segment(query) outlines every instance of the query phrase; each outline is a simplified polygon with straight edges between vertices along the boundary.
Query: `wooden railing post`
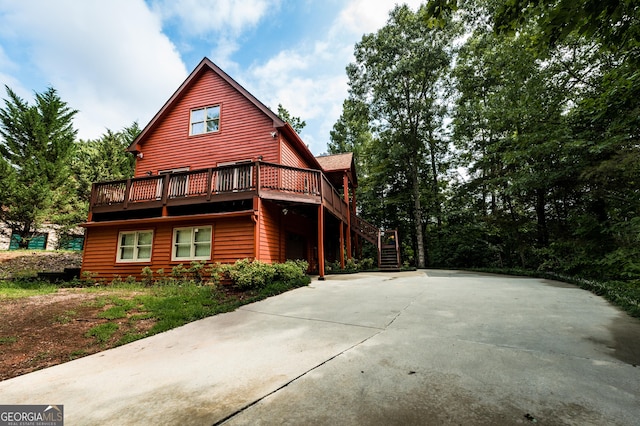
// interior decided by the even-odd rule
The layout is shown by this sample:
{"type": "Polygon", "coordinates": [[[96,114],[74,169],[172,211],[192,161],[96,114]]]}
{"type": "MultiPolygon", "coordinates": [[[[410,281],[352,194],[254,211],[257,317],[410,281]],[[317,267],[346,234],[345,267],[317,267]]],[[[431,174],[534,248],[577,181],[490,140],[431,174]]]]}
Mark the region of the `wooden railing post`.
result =
{"type": "Polygon", "coordinates": [[[123,209],[127,209],[129,200],[131,187],[132,185],[132,181],[131,179],[127,179],[126,184],[124,196],[124,200],[123,209]]]}
{"type": "Polygon", "coordinates": [[[95,183],[92,183],[90,197],[89,205],[88,220],[86,221],[91,222],[92,220],[92,210],[96,203],[97,192],[96,185],[95,183]]]}
{"type": "Polygon", "coordinates": [[[207,180],[206,193],[207,191],[206,200],[210,202],[212,195],[212,188],[213,170],[212,168],[208,168],[207,173],[207,180]]]}
{"type": "Polygon", "coordinates": [[[161,201],[162,199],[162,204],[165,205],[167,204],[170,181],[172,174],[166,174],[161,181],[162,181],[163,185],[162,192],[161,201]]]}
{"type": "Polygon", "coordinates": [[[254,165],[255,169],[255,178],[256,192],[258,197],[260,197],[261,187],[261,165],[260,161],[256,161],[254,165]]]}

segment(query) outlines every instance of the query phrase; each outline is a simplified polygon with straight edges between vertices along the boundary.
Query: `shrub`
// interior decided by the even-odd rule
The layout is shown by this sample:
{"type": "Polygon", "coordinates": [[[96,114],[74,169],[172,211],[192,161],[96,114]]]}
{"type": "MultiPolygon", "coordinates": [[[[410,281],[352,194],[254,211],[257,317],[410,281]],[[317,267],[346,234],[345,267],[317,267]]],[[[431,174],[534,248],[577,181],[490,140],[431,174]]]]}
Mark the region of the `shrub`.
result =
{"type": "Polygon", "coordinates": [[[374,260],[371,258],[364,258],[360,260],[359,265],[359,269],[362,270],[370,270],[374,268],[374,264],[375,264],[374,260]]]}
{"type": "Polygon", "coordinates": [[[205,265],[206,267],[206,261],[192,261],[188,270],[189,273],[194,281],[198,284],[202,283],[203,279],[203,272],[206,272],[205,265]]]}
{"type": "Polygon", "coordinates": [[[229,271],[229,276],[237,287],[241,289],[252,289],[264,287],[268,283],[273,281],[276,271],[274,266],[257,260],[252,261],[248,259],[242,259],[237,261],[229,271]]]}
{"type": "Polygon", "coordinates": [[[287,283],[291,283],[296,282],[302,280],[306,276],[306,272],[308,268],[308,262],[301,260],[288,260],[284,263],[278,263],[273,265],[275,269],[275,273],[274,278],[275,281],[281,281],[287,283]]]}
{"type": "Polygon", "coordinates": [[[153,272],[151,268],[147,266],[142,269],[141,273],[142,277],[142,281],[145,286],[150,286],[154,283],[153,276],[153,272]]]}
{"type": "Polygon", "coordinates": [[[181,263],[172,268],[171,275],[174,278],[180,280],[184,280],[186,279],[189,272],[189,270],[181,263]]]}
{"type": "Polygon", "coordinates": [[[356,271],[358,268],[358,266],[356,262],[353,258],[349,259],[346,259],[345,264],[345,269],[349,271],[356,271]]]}

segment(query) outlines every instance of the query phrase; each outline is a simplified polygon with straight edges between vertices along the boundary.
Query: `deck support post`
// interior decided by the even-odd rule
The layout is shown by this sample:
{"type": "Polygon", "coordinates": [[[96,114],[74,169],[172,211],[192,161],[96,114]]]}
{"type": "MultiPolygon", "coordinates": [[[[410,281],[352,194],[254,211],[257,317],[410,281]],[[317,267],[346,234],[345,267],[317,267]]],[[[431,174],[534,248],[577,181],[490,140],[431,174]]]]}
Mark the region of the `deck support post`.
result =
{"type": "Polygon", "coordinates": [[[341,269],[344,270],[345,268],[345,263],[344,236],[344,223],[341,221],[339,225],[339,233],[340,255],[340,259],[341,269]]]}
{"type": "MultiPolygon", "coordinates": [[[[346,226],[346,244],[347,258],[350,259],[352,258],[351,230],[351,207],[349,199],[349,184],[348,177],[346,173],[344,173],[343,180],[344,196],[344,200],[347,206],[347,211],[346,218],[347,216],[346,226]]],[[[355,192],[354,195],[355,198],[355,192]]]]}
{"type": "Polygon", "coordinates": [[[260,238],[260,221],[262,205],[260,197],[254,197],[253,202],[254,215],[251,217],[254,222],[254,252],[255,260],[260,260],[260,247],[261,243],[260,238]]]}
{"type": "Polygon", "coordinates": [[[324,208],[321,203],[318,207],[318,264],[319,280],[325,280],[325,271],[324,240],[324,208]]]}

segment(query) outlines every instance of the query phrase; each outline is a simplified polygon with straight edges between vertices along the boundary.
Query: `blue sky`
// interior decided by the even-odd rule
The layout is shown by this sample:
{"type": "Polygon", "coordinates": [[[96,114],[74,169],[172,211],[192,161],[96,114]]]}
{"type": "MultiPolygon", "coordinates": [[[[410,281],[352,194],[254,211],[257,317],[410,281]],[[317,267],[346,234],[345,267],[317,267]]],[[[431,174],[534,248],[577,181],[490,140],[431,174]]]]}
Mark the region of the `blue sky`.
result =
{"type": "MultiPolygon", "coordinates": [[[[80,110],[74,122],[80,139],[98,138],[106,129],[117,130],[135,121],[144,127],[204,56],[208,57],[274,111],[279,103],[308,123],[301,135],[315,155],[325,152],[330,130],[339,116],[348,89],[345,68],[352,59],[354,46],[365,33],[374,32],[384,24],[396,0],[53,0],[0,0],[0,97],[6,98],[5,84],[31,103],[34,93],[53,86],[71,107],[80,110]]],[[[414,11],[421,1],[407,0],[414,11]]]]}

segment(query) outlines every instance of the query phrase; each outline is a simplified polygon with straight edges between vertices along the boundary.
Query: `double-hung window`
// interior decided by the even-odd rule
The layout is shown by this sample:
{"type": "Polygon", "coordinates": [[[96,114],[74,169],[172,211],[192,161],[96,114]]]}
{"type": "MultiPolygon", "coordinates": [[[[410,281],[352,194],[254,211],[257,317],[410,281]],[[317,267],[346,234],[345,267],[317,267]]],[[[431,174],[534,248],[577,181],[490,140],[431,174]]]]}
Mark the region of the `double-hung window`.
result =
{"type": "Polygon", "coordinates": [[[190,119],[190,135],[195,135],[213,132],[217,132],[219,130],[220,120],[220,105],[205,107],[191,110],[190,119]]]}
{"type": "Polygon", "coordinates": [[[185,260],[209,260],[211,255],[211,248],[212,226],[201,226],[199,227],[175,228],[173,234],[172,260],[176,261],[185,260]]]}
{"type": "Polygon", "coordinates": [[[117,262],[141,262],[150,261],[151,259],[153,236],[153,230],[146,230],[144,231],[128,231],[119,233],[117,253],[117,262]]]}

